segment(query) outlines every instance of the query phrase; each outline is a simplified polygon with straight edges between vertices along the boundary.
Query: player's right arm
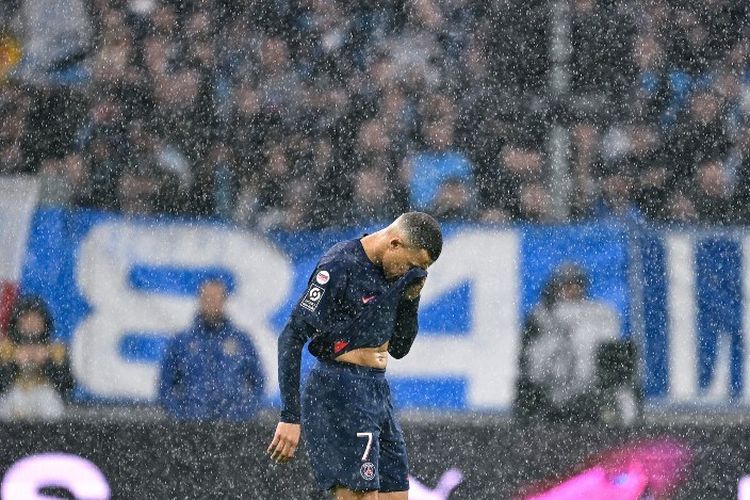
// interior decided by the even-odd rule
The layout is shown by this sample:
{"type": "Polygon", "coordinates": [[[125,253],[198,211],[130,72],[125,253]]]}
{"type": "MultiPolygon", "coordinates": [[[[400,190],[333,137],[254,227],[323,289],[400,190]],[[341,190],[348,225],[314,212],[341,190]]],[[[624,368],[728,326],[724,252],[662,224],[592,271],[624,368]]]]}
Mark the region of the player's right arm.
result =
{"type": "Polygon", "coordinates": [[[300,370],[302,350],[309,336],[309,326],[296,315],[292,316],[279,337],[278,346],[279,381],[282,403],[281,416],[272,441],[267,451],[271,454],[271,458],[278,463],[283,463],[293,458],[300,438],[300,370]]]}
{"type": "Polygon", "coordinates": [[[346,273],[336,262],[330,262],[318,266],[309,281],[307,290],[295,308],[278,341],[278,374],[282,405],[281,416],[272,441],[267,451],[277,463],[283,463],[293,458],[301,434],[300,421],[300,374],[302,349],[309,338],[322,329],[322,325],[326,324],[333,308],[346,282],[346,273]]]}
{"type": "Polygon", "coordinates": [[[320,332],[325,332],[330,324],[347,282],[347,268],[339,262],[334,261],[319,264],[309,280],[306,292],[298,302],[278,340],[278,372],[282,404],[281,423],[300,424],[300,371],[302,350],[307,340],[320,332]]]}

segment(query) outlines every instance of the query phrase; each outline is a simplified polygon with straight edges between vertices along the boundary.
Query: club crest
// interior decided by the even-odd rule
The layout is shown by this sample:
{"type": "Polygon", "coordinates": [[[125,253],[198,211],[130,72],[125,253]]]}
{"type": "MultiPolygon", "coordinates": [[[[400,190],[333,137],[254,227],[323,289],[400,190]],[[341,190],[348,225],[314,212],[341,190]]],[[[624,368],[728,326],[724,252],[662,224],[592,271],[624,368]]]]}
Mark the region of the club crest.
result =
{"type": "Polygon", "coordinates": [[[366,462],[361,465],[360,472],[361,476],[368,481],[374,480],[376,471],[374,464],[370,462],[366,462]]]}

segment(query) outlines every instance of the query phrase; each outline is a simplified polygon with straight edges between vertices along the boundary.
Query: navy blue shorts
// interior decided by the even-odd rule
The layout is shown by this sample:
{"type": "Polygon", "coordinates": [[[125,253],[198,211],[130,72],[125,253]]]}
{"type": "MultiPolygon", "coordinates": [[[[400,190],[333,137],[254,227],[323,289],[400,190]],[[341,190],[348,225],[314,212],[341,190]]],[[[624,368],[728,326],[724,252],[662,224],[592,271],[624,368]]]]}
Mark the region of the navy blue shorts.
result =
{"type": "Polygon", "coordinates": [[[387,492],[408,490],[408,464],[405,445],[401,428],[394,415],[389,386],[383,370],[333,361],[319,361],[313,369],[304,386],[302,397],[302,430],[315,478],[321,489],[326,490],[339,486],[355,491],[376,491],[387,492]]]}

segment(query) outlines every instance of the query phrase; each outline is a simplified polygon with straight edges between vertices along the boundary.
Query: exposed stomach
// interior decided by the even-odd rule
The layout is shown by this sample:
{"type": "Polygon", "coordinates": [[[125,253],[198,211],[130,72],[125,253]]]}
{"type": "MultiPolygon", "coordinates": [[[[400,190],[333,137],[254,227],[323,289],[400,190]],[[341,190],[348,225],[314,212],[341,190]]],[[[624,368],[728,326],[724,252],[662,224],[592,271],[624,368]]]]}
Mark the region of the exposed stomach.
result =
{"type": "Polygon", "coordinates": [[[383,369],[386,368],[389,355],[388,350],[389,343],[387,342],[377,347],[368,347],[355,349],[345,353],[335,358],[336,361],[349,363],[361,366],[383,369]]]}

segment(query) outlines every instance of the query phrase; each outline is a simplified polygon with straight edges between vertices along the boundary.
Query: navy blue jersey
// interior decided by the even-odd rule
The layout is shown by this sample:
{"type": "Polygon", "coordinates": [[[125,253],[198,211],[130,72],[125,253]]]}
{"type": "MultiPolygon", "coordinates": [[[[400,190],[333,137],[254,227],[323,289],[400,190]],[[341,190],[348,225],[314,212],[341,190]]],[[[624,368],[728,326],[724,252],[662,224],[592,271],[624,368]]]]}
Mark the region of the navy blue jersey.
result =
{"type": "Polygon", "coordinates": [[[307,289],[295,308],[279,339],[279,380],[283,405],[281,421],[299,423],[299,377],[301,349],[308,339],[312,339],[309,346],[310,352],[319,359],[332,359],[348,351],[365,347],[377,347],[389,341],[389,353],[396,358],[404,357],[409,350],[416,336],[418,299],[412,301],[402,298],[406,287],[428,275],[423,269],[413,268],[397,281],[387,281],[381,268],[369,260],[359,239],[336,244],[321,258],[309,279],[307,289]]]}

